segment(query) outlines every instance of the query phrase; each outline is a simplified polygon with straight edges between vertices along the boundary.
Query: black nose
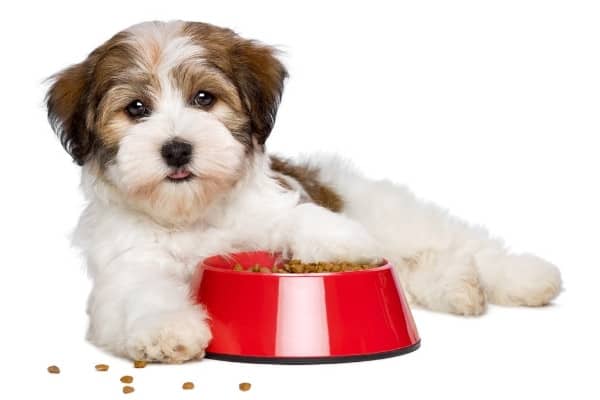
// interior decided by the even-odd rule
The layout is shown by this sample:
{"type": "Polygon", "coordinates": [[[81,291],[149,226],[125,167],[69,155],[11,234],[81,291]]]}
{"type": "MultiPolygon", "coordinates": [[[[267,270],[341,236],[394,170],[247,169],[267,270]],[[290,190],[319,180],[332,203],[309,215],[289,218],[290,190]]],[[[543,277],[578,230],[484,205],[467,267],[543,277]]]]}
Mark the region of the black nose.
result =
{"type": "Polygon", "coordinates": [[[191,160],[192,150],[192,145],[188,143],[176,140],[174,140],[164,144],[161,149],[161,154],[163,158],[169,166],[176,167],[180,167],[186,164],[191,160]]]}

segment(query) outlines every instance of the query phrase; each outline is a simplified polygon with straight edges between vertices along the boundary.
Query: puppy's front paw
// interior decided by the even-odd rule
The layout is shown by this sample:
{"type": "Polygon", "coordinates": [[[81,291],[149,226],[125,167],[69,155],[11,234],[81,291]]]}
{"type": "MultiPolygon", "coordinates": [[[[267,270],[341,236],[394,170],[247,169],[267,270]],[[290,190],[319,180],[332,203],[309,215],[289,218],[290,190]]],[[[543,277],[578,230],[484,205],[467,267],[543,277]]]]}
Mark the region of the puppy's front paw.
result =
{"type": "Polygon", "coordinates": [[[338,262],[345,261],[359,263],[366,263],[373,264],[381,261],[380,253],[377,249],[377,245],[373,239],[367,236],[355,232],[347,234],[336,234],[322,235],[301,241],[292,247],[293,258],[301,260],[304,262],[317,262],[321,261],[338,262]]]}
{"type": "Polygon", "coordinates": [[[378,263],[381,259],[381,253],[377,243],[366,231],[362,226],[352,221],[340,220],[330,224],[325,224],[317,229],[312,229],[301,231],[297,234],[291,248],[293,258],[308,262],[329,261],[334,262],[345,261],[361,263],[378,263]]]}
{"type": "Polygon", "coordinates": [[[212,336],[204,315],[199,309],[190,309],[181,311],[157,313],[142,317],[134,322],[128,333],[126,345],[127,356],[135,360],[155,361],[169,363],[180,363],[194,358],[198,359],[204,356],[205,349],[211,340],[212,336]]]}

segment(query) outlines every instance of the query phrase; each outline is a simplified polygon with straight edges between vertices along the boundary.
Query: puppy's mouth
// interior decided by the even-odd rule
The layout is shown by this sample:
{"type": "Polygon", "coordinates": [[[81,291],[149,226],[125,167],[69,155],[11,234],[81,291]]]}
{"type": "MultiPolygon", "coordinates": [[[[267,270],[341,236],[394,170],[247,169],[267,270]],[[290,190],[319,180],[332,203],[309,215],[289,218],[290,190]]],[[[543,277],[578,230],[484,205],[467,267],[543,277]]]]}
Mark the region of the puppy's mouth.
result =
{"type": "Polygon", "coordinates": [[[190,171],[185,168],[179,168],[177,169],[172,171],[167,177],[168,180],[174,182],[182,182],[187,181],[193,178],[194,176],[190,171]]]}

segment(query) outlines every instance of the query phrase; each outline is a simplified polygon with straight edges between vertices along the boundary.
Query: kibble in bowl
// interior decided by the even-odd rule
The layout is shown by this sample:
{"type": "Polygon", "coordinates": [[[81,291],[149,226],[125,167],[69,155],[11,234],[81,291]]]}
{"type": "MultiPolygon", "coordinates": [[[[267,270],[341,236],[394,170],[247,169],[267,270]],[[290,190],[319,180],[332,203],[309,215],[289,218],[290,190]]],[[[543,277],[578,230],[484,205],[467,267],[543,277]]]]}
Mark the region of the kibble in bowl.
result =
{"type": "Polygon", "coordinates": [[[265,252],[248,252],[209,257],[199,264],[192,289],[196,302],[203,305],[209,313],[213,338],[206,352],[206,357],[237,361],[283,363],[311,363],[336,362],[387,357],[411,351],[419,346],[419,337],[393,266],[386,262],[377,265],[342,262],[304,263],[298,260],[283,260],[276,254],[265,252]]]}
{"type": "Polygon", "coordinates": [[[267,273],[293,273],[297,274],[312,273],[333,273],[359,271],[377,267],[383,264],[364,264],[345,262],[323,262],[303,263],[301,260],[293,259],[292,260],[282,261],[270,266],[266,266],[258,264],[249,267],[245,267],[239,263],[235,264],[232,269],[233,271],[242,272],[267,273]]]}

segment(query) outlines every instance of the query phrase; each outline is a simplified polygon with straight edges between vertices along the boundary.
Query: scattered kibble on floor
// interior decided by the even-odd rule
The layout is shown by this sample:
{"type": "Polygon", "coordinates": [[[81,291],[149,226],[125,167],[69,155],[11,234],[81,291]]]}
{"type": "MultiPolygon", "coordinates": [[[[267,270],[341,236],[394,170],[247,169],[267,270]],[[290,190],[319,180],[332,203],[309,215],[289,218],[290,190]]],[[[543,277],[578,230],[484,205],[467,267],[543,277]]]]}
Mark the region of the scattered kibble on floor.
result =
{"type": "Polygon", "coordinates": [[[58,374],[60,373],[60,369],[56,365],[52,365],[47,368],[48,372],[54,374],[58,374]]]}
{"type": "Polygon", "coordinates": [[[109,368],[109,366],[105,364],[98,364],[94,366],[97,371],[107,371],[109,368]]]}
{"type": "MultiPolygon", "coordinates": [[[[128,384],[122,387],[122,392],[125,394],[129,394],[135,391],[134,387],[128,385],[132,383],[134,379],[131,375],[125,375],[120,378],[121,383],[128,384]]],[[[247,382],[239,383],[239,390],[244,392],[250,390],[251,384],[247,382]]],[[[47,367],[48,372],[52,374],[56,374],[60,373],[59,367],[55,365],[50,365],[52,366],[47,367]]],[[[187,390],[191,390],[195,388],[194,383],[189,381],[182,384],[182,389],[187,390]]],[[[143,368],[147,365],[146,361],[137,360],[133,362],[135,368],[143,368]]],[[[98,371],[108,371],[109,366],[105,364],[97,364],[94,368],[98,371]]]]}

